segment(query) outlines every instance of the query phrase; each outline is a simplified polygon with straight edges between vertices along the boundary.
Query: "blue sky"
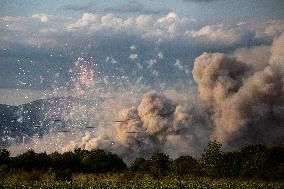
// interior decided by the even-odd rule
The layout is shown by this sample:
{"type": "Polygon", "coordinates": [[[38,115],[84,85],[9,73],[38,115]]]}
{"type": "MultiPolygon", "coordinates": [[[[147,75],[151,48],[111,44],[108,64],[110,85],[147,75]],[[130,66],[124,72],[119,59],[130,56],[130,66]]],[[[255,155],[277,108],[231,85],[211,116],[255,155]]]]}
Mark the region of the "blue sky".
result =
{"type": "Polygon", "coordinates": [[[284,31],[284,2],[280,0],[210,0],[206,1],[190,0],[128,0],[122,1],[114,0],[76,1],[58,0],[43,1],[37,0],[18,0],[12,1],[0,0],[0,10],[0,103],[16,104],[40,98],[43,91],[63,90],[67,91],[73,88],[72,82],[74,63],[81,57],[90,64],[89,69],[96,71],[96,82],[113,89],[122,88],[129,90],[133,85],[158,90],[164,90],[168,88],[187,88],[195,85],[191,73],[194,59],[204,52],[223,52],[231,54],[239,48],[249,48],[254,46],[271,45],[272,41],[284,31]],[[11,92],[15,92],[13,97],[9,97],[11,92]],[[31,96],[30,90],[35,91],[31,96]]]}
{"type": "Polygon", "coordinates": [[[136,1],[130,0],[125,0],[121,1],[115,0],[98,0],[90,1],[76,0],[72,1],[64,0],[52,0],[48,1],[32,0],[16,0],[12,1],[6,0],[1,0],[0,4],[2,9],[0,13],[1,16],[28,16],[40,12],[55,16],[70,17],[79,17],[83,12],[87,10],[94,13],[103,13],[107,10],[114,9],[119,10],[121,7],[121,15],[125,14],[127,15],[144,13],[152,10],[153,13],[164,12],[171,10],[175,11],[180,15],[192,17],[203,20],[213,21],[227,20],[231,21],[240,19],[241,20],[251,18],[269,19],[274,18],[283,18],[283,10],[284,2],[281,0],[248,0],[250,1],[242,0],[213,0],[209,1],[189,0],[143,0],[145,1],[137,0],[136,1]],[[126,11],[127,8],[123,10],[123,7],[128,7],[129,12],[126,11]]]}

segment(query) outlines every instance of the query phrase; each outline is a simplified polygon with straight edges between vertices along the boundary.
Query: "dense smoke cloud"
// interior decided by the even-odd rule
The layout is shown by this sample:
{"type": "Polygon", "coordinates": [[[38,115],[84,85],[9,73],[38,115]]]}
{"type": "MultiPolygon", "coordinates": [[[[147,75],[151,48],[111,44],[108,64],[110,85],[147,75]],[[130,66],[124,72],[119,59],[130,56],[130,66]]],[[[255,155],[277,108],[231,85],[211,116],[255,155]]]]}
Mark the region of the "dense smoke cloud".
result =
{"type": "Polygon", "coordinates": [[[124,121],[115,124],[114,141],[128,155],[130,151],[137,152],[137,155],[148,155],[156,151],[162,151],[174,155],[182,153],[189,153],[195,155],[200,154],[209,140],[216,140],[224,144],[226,149],[236,148],[249,143],[257,144],[262,143],[269,145],[281,144],[283,142],[284,130],[284,77],[283,70],[284,38],[283,36],[274,41],[270,49],[266,46],[252,48],[247,51],[241,50],[235,52],[233,56],[220,53],[204,53],[195,60],[193,72],[193,76],[198,85],[199,95],[191,101],[186,100],[182,102],[174,99],[163,94],[152,92],[145,94],[137,108],[135,107],[122,111],[120,119],[124,121]],[[271,57],[262,59],[256,58],[261,52],[271,57]],[[253,60],[254,56],[259,62],[253,60]],[[135,131],[135,133],[129,133],[129,131],[135,131]]]}
{"type": "Polygon", "coordinates": [[[201,106],[197,104],[198,100],[187,102],[188,98],[183,99],[179,98],[177,101],[177,96],[173,92],[169,92],[166,94],[161,94],[154,92],[149,92],[144,95],[138,107],[133,107],[122,110],[118,118],[112,127],[101,129],[97,129],[95,136],[88,132],[80,141],[72,142],[70,146],[71,149],[77,146],[87,149],[103,148],[117,153],[125,159],[130,160],[138,156],[149,156],[154,153],[162,151],[174,156],[190,153],[196,155],[200,154],[202,149],[207,145],[211,131],[211,125],[207,114],[201,106]]]}
{"type": "MultiPolygon", "coordinates": [[[[187,90],[187,92],[178,92],[174,90],[159,92],[144,92],[150,89],[126,91],[122,94],[109,92],[114,95],[108,97],[104,95],[106,99],[98,106],[89,109],[88,118],[90,125],[95,127],[92,132],[82,132],[74,137],[68,137],[63,141],[60,150],[65,151],[72,150],[77,146],[88,150],[100,148],[115,152],[127,161],[131,161],[138,156],[148,157],[157,151],[167,153],[174,157],[183,154],[200,155],[210,140],[216,140],[222,143],[227,150],[233,149],[249,143],[257,144],[262,143],[269,145],[282,144],[284,139],[284,34],[274,41],[271,47],[265,46],[238,49],[231,54],[215,53],[204,53],[195,59],[192,75],[197,84],[198,93],[187,90]]],[[[39,149],[38,146],[47,145],[39,139],[37,143],[29,144],[28,148],[39,149]]],[[[89,87],[85,95],[90,93],[88,100],[100,93],[92,91],[93,87],[89,87]]],[[[52,133],[43,137],[49,141],[50,146],[54,145],[52,133]]],[[[77,111],[67,118],[72,121],[72,116],[85,117],[77,111]]],[[[80,110],[79,106],[73,106],[73,110],[80,110]]],[[[13,145],[10,149],[16,148],[13,145]]]]}
{"type": "MultiPolygon", "coordinates": [[[[198,84],[200,98],[207,103],[208,108],[212,110],[212,114],[215,126],[211,139],[215,139],[223,143],[228,147],[238,147],[244,144],[251,143],[278,144],[283,142],[284,130],[284,121],[283,117],[284,113],[284,76],[283,71],[284,37],[282,36],[274,42],[271,48],[271,56],[269,61],[263,60],[259,63],[251,61],[252,57],[247,56],[249,59],[248,63],[239,62],[234,58],[226,56],[228,55],[218,53],[210,54],[205,53],[196,59],[193,71],[194,78],[198,84]],[[261,65],[254,70],[251,63],[261,65]]],[[[255,53],[256,49],[253,49],[251,56],[255,55],[259,56],[259,53],[255,53]]],[[[257,48],[260,52],[266,50],[262,48],[257,48]]],[[[245,57],[241,60],[245,61],[245,57]]]]}
{"type": "Polygon", "coordinates": [[[238,61],[243,62],[244,62],[249,65],[255,70],[253,71],[260,71],[264,69],[267,65],[271,56],[271,51],[269,46],[265,46],[263,45],[261,46],[254,47],[248,48],[240,48],[234,51],[233,55],[238,61]]]}

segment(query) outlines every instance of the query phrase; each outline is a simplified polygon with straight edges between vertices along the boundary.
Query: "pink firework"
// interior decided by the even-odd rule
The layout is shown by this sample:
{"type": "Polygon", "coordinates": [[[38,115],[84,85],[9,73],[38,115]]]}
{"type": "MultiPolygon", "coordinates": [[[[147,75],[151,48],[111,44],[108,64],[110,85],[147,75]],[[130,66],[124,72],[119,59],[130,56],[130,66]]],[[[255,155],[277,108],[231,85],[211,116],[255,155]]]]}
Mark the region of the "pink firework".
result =
{"type": "Polygon", "coordinates": [[[75,61],[75,66],[73,72],[74,72],[74,76],[72,78],[73,83],[74,87],[76,90],[87,89],[93,86],[94,82],[93,77],[94,79],[94,72],[91,66],[94,63],[92,62],[85,61],[83,58],[78,58],[76,62],[75,61]]]}

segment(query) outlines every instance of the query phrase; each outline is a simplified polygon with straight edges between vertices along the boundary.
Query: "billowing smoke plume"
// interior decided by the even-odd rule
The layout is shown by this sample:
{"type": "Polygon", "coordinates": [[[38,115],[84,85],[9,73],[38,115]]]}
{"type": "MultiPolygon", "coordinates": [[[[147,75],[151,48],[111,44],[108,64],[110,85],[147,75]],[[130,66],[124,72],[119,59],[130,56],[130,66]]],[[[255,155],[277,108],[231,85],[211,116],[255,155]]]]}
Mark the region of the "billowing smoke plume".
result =
{"type": "Polygon", "coordinates": [[[173,98],[172,99],[168,98],[163,94],[159,94],[155,92],[149,92],[143,97],[139,106],[126,109],[121,112],[118,120],[115,120],[114,126],[107,129],[99,130],[95,136],[88,132],[80,141],[73,143],[80,147],[88,149],[101,148],[107,149],[116,152],[127,160],[130,160],[138,156],[149,156],[154,153],[162,151],[174,156],[182,154],[200,154],[201,150],[207,145],[211,131],[211,125],[208,117],[200,105],[197,105],[197,101],[180,104],[173,98]]]}
{"type": "Polygon", "coordinates": [[[215,126],[215,128],[211,138],[221,142],[228,147],[237,147],[244,144],[251,143],[278,144],[284,142],[284,68],[284,35],[277,40],[272,45],[270,58],[258,59],[260,62],[251,61],[254,55],[259,56],[263,55],[254,51],[264,52],[263,48],[251,50],[251,56],[241,56],[239,51],[237,59],[218,53],[211,54],[205,53],[196,59],[193,71],[194,78],[198,84],[199,96],[207,105],[211,112],[215,126]],[[241,57],[243,62],[237,61],[241,57]],[[247,63],[245,57],[249,58],[247,63]],[[256,66],[253,64],[259,64],[256,66]]]}
{"type": "MultiPolygon", "coordinates": [[[[192,75],[197,84],[198,94],[189,91],[182,93],[171,90],[160,92],[148,92],[141,97],[145,90],[138,90],[135,95],[132,88],[130,92],[121,94],[110,91],[109,96],[104,95],[105,101],[85,111],[86,116],[80,114],[81,110],[76,106],[72,108],[79,110],[67,118],[71,120],[76,113],[76,119],[83,117],[89,120],[89,125],[93,127],[92,131],[79,134],[71,139],[67,139],[62,146],[62,151],[73,150],[76,146],[89,150],[99,148],[105,149],[116,153],[129,162],[138,156],[148,157],[154,153],[160,151],[167,153],[173,156],[185,154],[199,155],[210,140],[216,140],[222,143],[228,150],[250,143],[256,144],[261,143],[269,145],[282,144],[284,140],[284,34],[275,40],[271,47],[265,46],[238,49],[231,55],[219,53],[204,53],[195,60],[192,75]]],[[[95,83],[87,75],[82,74],[80,82],[87,86],[88,94],[94,94],[98,96],[98,92],[90,90],[95,83]]],[[[45,136],[52,146],[52,141],[49,136],[45,136]]],[[[89,95],[87,100],[90,100],[93,95],[89,95]]],[[[38,146],[42,146],[39,140],[38,146]]]]}

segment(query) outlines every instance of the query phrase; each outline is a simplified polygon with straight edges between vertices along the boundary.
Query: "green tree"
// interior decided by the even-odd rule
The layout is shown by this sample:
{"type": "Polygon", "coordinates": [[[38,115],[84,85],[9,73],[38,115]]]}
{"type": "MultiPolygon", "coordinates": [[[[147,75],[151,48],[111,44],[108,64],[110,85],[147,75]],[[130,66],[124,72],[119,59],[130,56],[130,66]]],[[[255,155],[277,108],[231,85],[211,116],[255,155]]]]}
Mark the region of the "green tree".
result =
{"type": "Polygon", "coordinates": [[[268,150],[265,145],[247,145],[243,147],[242,147],[240,151],[241,159],[241,167],[240,176],[247,178],[257,177],[260,178],[264,178],[266,174],[267,169],[269,169],[269,165],[268,160],[269,155],[268,150]]]}
{"type": "Polygon", "coordinates": [[[276,168],[272,170],[274,170],[273,172],[269,171],[268,174],[270,177],[269,177],[270,179],[279,180],[284,179],[284,163],[282,163],[280,164],[273,168],[276,168]]]}
{"type": "Polygon", "coordinates": [[[96,149],[98,150],[92,150],[83,160],[83,164],[87,172],[95,172],[99,173],[108,172],[115,172],[123,170],[124,170],[128,167],[126,165],[121,158],[119,158],[116,154],[108,153],[101,149],[96,149]]]}
{"type": "Polygon", "coordinates": [[[149,171],[149,161],[142,157],[137,157],[129,166],[129,170],[132,172],[137,172],[144,173],[149,171]]]}
{"type": "Polygon", "coordinates": [[[152,156],[149,160],[149,167],[151,175],[155,178],[159,178],[168,174],[170,169],[170,165],[171,163],[170,159],[168,155],[163,153],[157,153],[153,155],[152,156]]]}
{"type": "Polygon", "coordinates": [[[200,174],[200,169],[198,161],[192,157],[188,155],[189,156],[181,156],[175,159],[172,164],[172,171],[178,176],[196,176],[200,174]]]}
{"type": "Polygon", "coordinates": [[[1,178],[5,176],[7,173],[8,175],[10,163],[11,162],[10,153],[7,149],[1,149],[0,152],[0,181],[1,179],[1,178]]]}
{"type": "Polygon", "coordinates": [[[10,152],[6,149],[1,149],[0,152],[0,165],[3,164],[9,165],[10,163],[10,152]]]}
{"type": "Polygon", "coordinates": [[[275,180],[282,179],[284,178],[284,148],[280,146],[276,146],[269,149],[269,153],[267,161],[268,164],[266,170],[266,178],[275,180]]]}
{"type": "Polygon", "coordinates": [[[216,177],[222,177],[222,152],[221,147],[222,147],[221,143],[214,141],[215,142],[210,142],[207,149],[202,155],[201,159],[200,160],[199,159],[202,170],[203,174],[204,174],[207,176],[215,178],[216,177]]]}
{"type": "Polygon", "coordinates": [[[62,160],[63,162],[62,158],[62,154],[61,154],[57,152],[52,152],[54,153],[49,154],[49,156],[51,163],[51,168],[55,170],[58,169],[62,169],[62,160]]]}
{"type": "Polygon", "coordinates": [[[241,166],[241,158],[239,152],[227,152],[222,155],[221,169],[222,171],[222,176],[228,178],[238,177],[240,172],[241,166]]]}
{"type": "Polygon", "coordinates": [[[71,152],[66,152],[62,154],[61,159],[62,157],[61,162],[61,166],[62,168],[67,170],[67,169],[72,171],[73,172],[79,172],[81,168],[81,161],[80,159],[75,153],[71,152]]]}
{"type": "Polygon", "coordinates": [[[3,178],[6,174],[7,175],[9,171],[9,166],[8,168],[7,164],[0,164],[0,182],[2,177],[3,178]]]}
{"type": "Polygon", "coordinates": [[[28,151],[13,158],[12,159],[12,164],[13,168],[14,168],[27,171],[32,171],[36,166],[36,153],[32,150],[28,150],[28,151]]]}
{"type": "Polygon", "coordinates": [[[83,160],[90,152],[87,150],[79,148],[75,148],[74,153],[80,160],[83,160]]]}

